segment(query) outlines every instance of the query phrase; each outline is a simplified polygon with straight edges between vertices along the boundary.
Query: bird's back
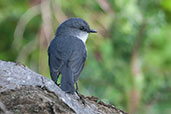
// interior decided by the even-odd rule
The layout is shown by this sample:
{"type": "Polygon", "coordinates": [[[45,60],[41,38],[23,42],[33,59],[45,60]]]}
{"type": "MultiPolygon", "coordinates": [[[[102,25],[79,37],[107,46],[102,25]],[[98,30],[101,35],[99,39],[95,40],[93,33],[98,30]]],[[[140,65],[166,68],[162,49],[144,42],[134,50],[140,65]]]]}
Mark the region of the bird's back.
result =
{"type": "MultiPolygon", "coordinates": [[[[60,35],[55,37],[50,44],[49,49],[48,47],[49,62],[50,70],[52,79],[54,78],[55,80],[53,81],[56,81],[57,74],[62,74],[62,76],[61,84],[64,85],[64,88],[65,89],[70,87],[67,86],[65,86],[67,83],[66,82],[68,79],[68,78],[72,77],[72,82],[73,84],[77,81],[80,74],[84,66],[84,65],[87,55],[85,44],[79,39],[75,37],[71,36],[60,35]],[[62,81],[63,79],[65,81],[63,82],[62,81]],[[59,67],[62,66],[61,68],[59,67]],[[69,68],[69,70],[67,69],[68,68],[69,68]],[[72,73],[67,73],[70,72],[72,73]],[[67,66],[67,68],[66,67],[67,66]]],[[[73,88],[72,91],[74,91],[73,88]]],[[[69,86],[71,87],[73,86],[69,86]]]]}

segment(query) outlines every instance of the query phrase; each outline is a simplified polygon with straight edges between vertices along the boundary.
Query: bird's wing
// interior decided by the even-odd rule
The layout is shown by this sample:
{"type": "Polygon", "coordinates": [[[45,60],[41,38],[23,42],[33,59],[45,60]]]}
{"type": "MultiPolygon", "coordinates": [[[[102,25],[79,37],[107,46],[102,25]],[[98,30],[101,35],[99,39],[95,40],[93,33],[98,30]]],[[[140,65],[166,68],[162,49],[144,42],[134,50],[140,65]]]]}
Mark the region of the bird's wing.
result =
{"type": "Polygon", "coordinates": [[[56,83],[59,73],[60,73],[63,66],[71,55],[72,51],[72,47],[71,46],[73,45],[69,45],[69,41],[65,39],[67,38],[64,35],[63,37],[59,37],[58,39],[58,37],[52,40],[52,42],[51,42],[49,47],[48,50],[49,61],[50,73],[53,81],[56,83]]]}
{"type": "Polygon", "coordinates": [[[73,72],[74,79],[74,83],[77,81],[80,74],[83,69],[87,55],[87,53],[85,45],[81,40],[77,39],[76,40],[74,43],[74,50],[73,48],[72,54],[69,60],[69,65],[71,68],[72,74],[73,72]]]}
{"type": "Polygon", "coordinates": [[[57,58],[55,55],[55,53],[54,55],[52,51],[48,51],[49,61],[50,74],[53,81],[57,84],[57,80],[60,73],[60,69],[62,66],[63,65],[61,60],[59,59],[61,58],[57,58]]]}

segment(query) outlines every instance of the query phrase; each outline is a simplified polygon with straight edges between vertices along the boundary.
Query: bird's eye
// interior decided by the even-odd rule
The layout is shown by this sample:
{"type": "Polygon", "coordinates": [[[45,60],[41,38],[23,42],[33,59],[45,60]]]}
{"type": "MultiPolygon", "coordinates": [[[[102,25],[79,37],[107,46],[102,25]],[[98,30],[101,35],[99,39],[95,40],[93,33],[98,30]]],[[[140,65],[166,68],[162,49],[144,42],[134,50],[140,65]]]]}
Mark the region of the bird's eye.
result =
{"type": "Polygon", "coordinates": [[[82,26],[78,29],[83,30],[84,30],[86,29],[82,26]]]}

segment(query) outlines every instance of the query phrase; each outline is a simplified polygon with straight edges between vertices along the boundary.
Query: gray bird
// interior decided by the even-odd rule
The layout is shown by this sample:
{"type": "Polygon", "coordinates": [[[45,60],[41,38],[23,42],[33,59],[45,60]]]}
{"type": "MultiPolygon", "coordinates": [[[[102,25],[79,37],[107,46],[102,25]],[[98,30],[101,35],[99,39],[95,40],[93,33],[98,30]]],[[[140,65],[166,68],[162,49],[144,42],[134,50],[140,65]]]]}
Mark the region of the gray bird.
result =
{"type": "Polygon", "coordinates": [[[51,77],[53,81],[57,84],[57,81],[60,74],[62,75],[60,86],[61,89],[66,92],[69,93],[73,94],[75,91],[75,90],[74,86],[75,82],[77,87],[77,81],[81,72],[83,69],[87,55],[87,49],[85,44],[89,33],[96,33],[96,31],[90,28],[87,22],[80,18],[70,18],[61,24],[58,28],[56,32],[56,36],[55,37],[51,42],[48,49],[49,62],[50,72],[51,77]]]}

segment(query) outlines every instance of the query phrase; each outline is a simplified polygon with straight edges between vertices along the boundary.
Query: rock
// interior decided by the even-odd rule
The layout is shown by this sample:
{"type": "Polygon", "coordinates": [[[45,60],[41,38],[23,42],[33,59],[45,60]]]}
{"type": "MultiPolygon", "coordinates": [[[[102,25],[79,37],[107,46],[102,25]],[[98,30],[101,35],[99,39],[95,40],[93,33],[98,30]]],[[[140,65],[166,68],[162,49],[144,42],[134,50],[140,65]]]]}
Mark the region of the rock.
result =
{"type": "Polygon", "coordinates": [[[126,113],[122,111],[111,105],[106,104],[101,101],[98,102],[98,99],[95,97],[87,97],[81,96],[85,99],[85,104],[82,103],[79,98],[76,94],[72,95],[64,92],[57,86],[55,84],[53,81],[37,73],[36,73],[25,66],[21,64],[17,64],[12,62],[8,62],[2,61],[0,59],[0,113],[12,114],[13,113],[26,114],[24,113],[34,114],[38,113],[45,114],[56,114],[60,113],[67,114],[65,113],[73,114],[71,113],[86,114],[100,114],[98,113],[105,114],[107,113],[112,114],[126,114],[126,113]]]}

